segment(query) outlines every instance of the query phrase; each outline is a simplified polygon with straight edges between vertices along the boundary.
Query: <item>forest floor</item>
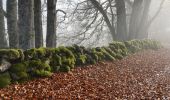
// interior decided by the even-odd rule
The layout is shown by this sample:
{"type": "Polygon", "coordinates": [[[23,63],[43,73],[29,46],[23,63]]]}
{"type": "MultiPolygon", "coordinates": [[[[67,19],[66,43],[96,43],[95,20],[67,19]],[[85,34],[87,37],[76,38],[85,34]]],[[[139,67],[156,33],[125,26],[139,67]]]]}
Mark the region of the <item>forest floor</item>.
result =
{"type": "Polygon", "coordinates": [[[126,57],[122,60],[111,62],[101,62],[97,64],[84,67],[79,67],[68,73],[55,73],[52,77],[48,78],[38,79],[24,83],[20,84],[12,84],[6,88],[0,89],[0,100],[3,98],[8,99],[12,98],[18,100],[30,99],[32,100],[36,99],[63,100],[117,100],[115,99],[122,100],[138,100],[145,99],[170,100],[170,49],[163,49],[156,51],[148,50],[137,53],[126,57]]]}

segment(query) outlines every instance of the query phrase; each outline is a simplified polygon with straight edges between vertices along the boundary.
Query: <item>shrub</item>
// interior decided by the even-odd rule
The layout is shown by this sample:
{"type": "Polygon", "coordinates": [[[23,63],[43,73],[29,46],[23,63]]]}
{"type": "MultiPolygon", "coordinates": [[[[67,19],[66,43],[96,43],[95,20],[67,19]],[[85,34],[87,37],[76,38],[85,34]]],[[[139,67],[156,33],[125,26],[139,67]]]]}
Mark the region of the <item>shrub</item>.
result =
{"type": "Polygon", "coordinates": [[[11,83],[11,79],[9,73],[7,72],[3,73],[0,73],[0,88],[6,87],[7,86],[11,83]]]}

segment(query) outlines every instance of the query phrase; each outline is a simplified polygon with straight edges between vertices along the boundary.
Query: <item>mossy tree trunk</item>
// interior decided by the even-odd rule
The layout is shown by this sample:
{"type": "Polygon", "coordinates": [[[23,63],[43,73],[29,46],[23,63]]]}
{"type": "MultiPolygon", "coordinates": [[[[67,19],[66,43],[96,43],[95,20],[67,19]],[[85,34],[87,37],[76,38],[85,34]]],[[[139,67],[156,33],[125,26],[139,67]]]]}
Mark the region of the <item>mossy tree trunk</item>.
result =
{"type": "Polygon", "coordinates": [[[19,44],[20,48],[25,49],[23,50],[33,48],[35,47],[35,38],[34,23],[34,9],[33,11],[34,4],[34,0],[18,0],[18,8],[19,24],[18,22],[19,30],[19,44]]]}
{"type": "Polygon", "coordinates": [[[9,47],[12,48],[18,48],[19,46],[19,37],[17,29],[17,0],[7,0],[7,6],[6,4],[7,10],[7,24],[9,39],[9,47]]]}
{"type": "Polygon", "coordinates": [[[34,0],[34,19],[35,33],[35,47],[38,48],[43,46],[43,38],[42,23],[42,17],[41,4],[41,0],[34,0]]]}
{"type": "Polygon", "coordinates": [[[56,47],[56,6],[57,0],[47,0],[47,30],[46,43],[46,47],[56,47]]]}
{"type": "Polygon", "coordinates": [[[4,17],[3,4],[3,0],[0,0],[0,48],[7,48],[8,47],[7,40],[5,32],[5,26],[4,17]]]}

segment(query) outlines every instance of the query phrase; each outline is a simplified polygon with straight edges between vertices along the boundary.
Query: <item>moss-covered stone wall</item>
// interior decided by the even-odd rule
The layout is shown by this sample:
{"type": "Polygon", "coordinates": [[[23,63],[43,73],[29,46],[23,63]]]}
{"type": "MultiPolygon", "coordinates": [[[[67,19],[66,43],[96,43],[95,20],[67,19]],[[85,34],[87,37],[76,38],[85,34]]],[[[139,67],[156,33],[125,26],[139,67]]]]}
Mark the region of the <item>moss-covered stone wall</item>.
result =
{"type": "Polygon", "coordinates": [[[100,61],[112,61],[117,59],[119,60],[128,55],[142,50],[151,49],[156,50],[160,48],[161,48],[161,44],[159,42],[152,40],[133,40],[129,41],[123,42],[118,42],[114,41],[110,43],[108,47],[84,48],[86,47],[74,45],[68,47],[48,48],[39,48],[37,49],[35,48],[24,51],[19,49],[0,49],[0,87],[5,87],[10,84],[14,82],[20,82],[32,79],[32,78],[41,77],[47,77],[52,75],[52,73],[57,72],[66,72],[70,71],[76,66],[82,66],[90,64],[94,64],[100,61]]]}

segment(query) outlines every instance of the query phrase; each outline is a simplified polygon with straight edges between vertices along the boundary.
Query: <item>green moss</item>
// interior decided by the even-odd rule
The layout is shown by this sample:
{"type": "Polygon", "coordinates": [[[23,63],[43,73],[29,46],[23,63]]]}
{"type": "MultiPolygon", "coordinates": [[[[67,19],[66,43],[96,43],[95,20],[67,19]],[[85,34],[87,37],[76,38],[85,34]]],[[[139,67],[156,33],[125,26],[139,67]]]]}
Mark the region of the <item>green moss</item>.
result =
{"type": "Polygon", "coordinates": [[[36,53],[38,56],[38,58],[42,58],[46,56],[46,49],[44,48],[38,48],[37,50],[36,48],[36,53]]]}
{"type": "Polygon", "coordinates": [[[9,71],[14,81],[15,80],[20,80],[27,79],[29,76],[27,72],[27,68],[28,68],[26,61],[25,63],[21,63],[13,64],[10,69],[9,71]]]}
{"type": "Polygon", "coordinates": [[[11,83],[11,79],[9,73],[7,72],[5,73],[0,73],[0,88],[6,87],[7,86],[11,83]]]}
{"type": "Polygon", "coordinates": [[[58,56],[65,56],[69,58],[75,58],[73,53],[68,49],[66,47],[60,46],[62,47],[58,47],[58,51],[56,53],[60,55],[58,56]]]}
{"type": "Polygon", "coordinates": [[[66,65],[62,65],[59,70],[59,71],[64,72],[69,72],[70,71],[70,67],[66,65]]]}
{"type": "Polygon", "coordinates": [[[86,54],[85,56],[87,57],[86,64],[96,64],[96,60],[94,59],[93,58],[91,55],[86,54]]]}
{"type": "Polygon", "coordinates": [[[0,49],[0,57],[2,57],[8,60],[15,60],[20,58],[20,54],[18,50],[16,49],[0,49]]]}
{"type": "Polygon", "coordinates": [[[86,63],[87,58],[86,55],[79,55],[76,59],[76,65],[82,65],[86,64],[86,63]]]}
{"type": "Polygon", "coordinates": [[[58,66],[62,65],[62,61],[60,56],[56,54],[57,55],[53,55],[53,56],[50,61],[51,61],[50,64],[52,66],[58,66]]]}
{"type": "Polygon", "coordinates": [[[120,60],[124,58],[123,57],[121,54],[116,54],[116,57],[115,58],[120,60]]]}
{"type": "Polygon", "coordinates": [[[23,50],[19,49],[18,50],[18,51],[20,55],[20,61],[23,61],[25,57],[23,50]]]}
{"type": "Polygon", "coordinates": [[[45,57],[49,57],[47,55],[47,51],[50,52],[48,50],[50,49],[42,48],[37,48],[39,49],[35,48],[33,48],[25,51],[24,52],[25,57],[28,61],[30,59],[34,60],[35,59],[41,59],[45,57]]]}
{"type": "Polygon", "coordinates": [[[24,51],[25,59],[28,60],[33,58],[37,58],[36,55],[37,57],[36,52],[36,48],[32,48],[34,49],[31,49],[24,51]]]}
{"type": "Polygon", "coordinates": [[[49,71],[43,70],[35,70],[34,73],[35,76],[42,77],[49,77],[53,74],[49,71]]]}
{"type": "Polygon", "coordinates": [[[42,60],[32,60],[31,62],[30,60],[29,67],[29,72],[31,75],[32,76],[39,76],[39,73],[38,75],[36,71],[40,71],[41,73],[41,70],[47,71],[51,72],[51,68],[49,64],[41,61],[42,60]]]}

